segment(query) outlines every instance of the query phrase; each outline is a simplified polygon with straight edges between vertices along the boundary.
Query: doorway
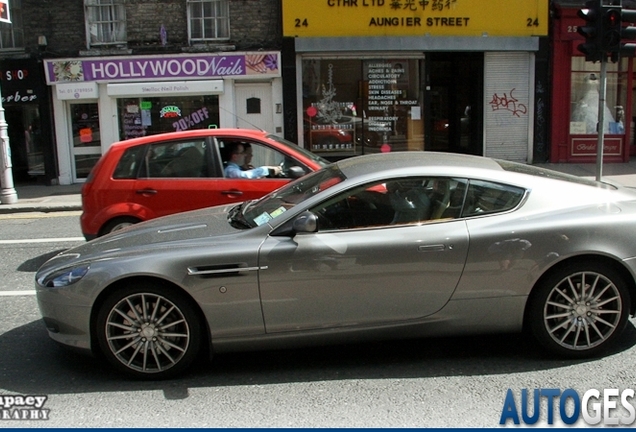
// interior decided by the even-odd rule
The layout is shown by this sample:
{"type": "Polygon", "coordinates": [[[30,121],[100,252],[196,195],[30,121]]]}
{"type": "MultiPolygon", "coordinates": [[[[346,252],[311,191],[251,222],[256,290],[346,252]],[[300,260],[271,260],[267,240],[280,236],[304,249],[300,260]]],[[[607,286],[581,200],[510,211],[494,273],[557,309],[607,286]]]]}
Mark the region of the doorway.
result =
{"type": "Polygon", "coordinates": [[[429,95],[426,134],[426,150],[479,155],[483,155],[483,94],[484,58],[483,53],[430,53],[427,64],[430,90],[429,95]]]}
{"type": "Polygon", "coordinates": [[[272,87],[271,83],[235,83],[236,111],[236,126],[240,128],[257,129],[267,131],[271,133],[276,132],[274,129],[273,114],[272,87]]]}
{"type": "Polygon", "coordinates": [[[71,120],[71,131],[72,143],[71,154],[74,180],[83,180],[87,178],[92,168],[97,162],[101,155],[101,140],[100,135],[98,103],[70,103],[69,109],[71,120]]]}

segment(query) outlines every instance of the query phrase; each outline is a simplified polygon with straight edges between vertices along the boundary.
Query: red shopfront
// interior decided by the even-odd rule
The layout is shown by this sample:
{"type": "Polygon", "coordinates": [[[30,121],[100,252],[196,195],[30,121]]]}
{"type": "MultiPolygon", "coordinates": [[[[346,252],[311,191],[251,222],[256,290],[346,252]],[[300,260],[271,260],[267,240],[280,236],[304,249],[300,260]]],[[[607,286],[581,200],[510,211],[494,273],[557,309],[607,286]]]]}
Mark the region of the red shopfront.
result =
{"type": "MultiPolygon", "coordinates": [[[[584,39],[576,30],[584,21],[577,16],[578,9],[566,9],[557,6],[555,19],[553,21],[552,86],[552,121],[550,161],[554,163],[591,163],[596,161],[597,147],[597,123],[599,107],[600,63],[586,62],[584,57],[576,48],[584,39]]],[[[623,58],[617,63],[607,62],[607,90],[604,111],[604,162],[627,162],[632,154],[636,154],[633,143],[634,121],[632,115],[636,113],[632,105],[633,97],[633,62],[627,58],[623,58]]]]}

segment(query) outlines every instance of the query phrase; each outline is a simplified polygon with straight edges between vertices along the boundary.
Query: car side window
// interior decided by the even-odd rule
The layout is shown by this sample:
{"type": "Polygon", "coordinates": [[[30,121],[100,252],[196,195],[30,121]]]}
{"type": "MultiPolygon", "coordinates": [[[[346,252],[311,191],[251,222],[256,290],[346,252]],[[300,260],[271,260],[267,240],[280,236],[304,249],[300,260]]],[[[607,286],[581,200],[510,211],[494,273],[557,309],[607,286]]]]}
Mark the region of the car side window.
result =
{"type": "Polygon", "coordinates": [[[525,194],[525,190],[522,188],[485,181],[471,180],[468,189],[465,208],[462,214],[463,217],[482,215],[496,213],[506,211],[514,208],[520,203],[525,194]]]}
{"type": "Polygon", "coordinates": [[[324,231],[384,226],[427,223],[432,221],[456,218],[460,216],[465,196],[467,181],[463,179],[416,177],[405,179],[394,179],[380,183],[368,184],[351,190],[337,196],[311,210],[319,217],[319,230],[324,231]]]}
{"type": "Polygon", "coordinates": [[[146,150],[147,146],[139,145],[126,149],[118,163],[113,173],[113,179],[132,179],[136,178],[142,164],[143,156],[146,150]]]}
{"type": "Polygon", "coordinates": [[[228,138],[226,139],[218,139],[220,152],[224,169],[230,156],[227,150],[229,143],[241,143],[247,156],[246,156],[244,169],[250,169],[265,166],[282,166],[284,173],[290,166],[298,166],[302,168],[306,174],[310,172],[309,168],[295,159],[277,150],[258,142],[238,139],[234,138],[228,138]]]}
{"type": "Polygon", "coordinates": [[[194,140],[194,141],[162,143],[150,145],[144,160],[144,165],[141,176],[151,178],[201,178],[210,176],[208,158],[208,146],[205,140],[194,140]]]}

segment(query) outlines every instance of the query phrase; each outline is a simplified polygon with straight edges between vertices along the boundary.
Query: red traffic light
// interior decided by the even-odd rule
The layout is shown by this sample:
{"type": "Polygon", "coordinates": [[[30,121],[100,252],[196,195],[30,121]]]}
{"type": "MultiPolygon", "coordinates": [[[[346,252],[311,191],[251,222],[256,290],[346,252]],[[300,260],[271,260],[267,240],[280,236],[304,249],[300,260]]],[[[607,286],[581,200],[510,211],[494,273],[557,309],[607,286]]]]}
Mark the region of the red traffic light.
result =
{"type": "Polygon", "coordinates": [[[616,27],[620,27],[621,25],[621,11],[617,9],[611,9],[605,12],[605,23],[611,28],[616,27]]]}

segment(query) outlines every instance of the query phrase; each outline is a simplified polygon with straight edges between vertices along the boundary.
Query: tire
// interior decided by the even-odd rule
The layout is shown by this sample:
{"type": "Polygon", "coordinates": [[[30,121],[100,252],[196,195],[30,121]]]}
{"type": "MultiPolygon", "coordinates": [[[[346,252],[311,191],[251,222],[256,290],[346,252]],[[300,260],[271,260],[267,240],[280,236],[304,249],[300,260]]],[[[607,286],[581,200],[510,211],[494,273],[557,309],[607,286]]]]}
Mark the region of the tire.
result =
{"type": "Polygon", "coordinates": [[[138,219],[131,217],[121,217],[112,220],[105,224],[100,233],[100,236],[102,236],[122,229],[140,222],[138,219]]]}
{"type": "Polygon", "coordinates": [[[112,293],[100,307],[96,322],[96,336],[101,350],[105,357],[116,369],[136,378],[158,380],[173,377],[184,371],[196,358],[200,350],[202,337],[202,324],[194,308],[189,300],[174,290],[151,283],[142,283],[133,288],[120,289],[112,293]]]}
{"type": "Polygon", "coordinates": [[[587,261],[569,265],[557,271],[545,279],[533,294],[529,307],[530,328],[538,342],[549,351],[563,357],[574,358],[585,358],[595,356],[608,349],[619,336],[625,327],[629,316],[630,304],[629,292],[625,282],[618,272],[608,266],[587,261]]]}

